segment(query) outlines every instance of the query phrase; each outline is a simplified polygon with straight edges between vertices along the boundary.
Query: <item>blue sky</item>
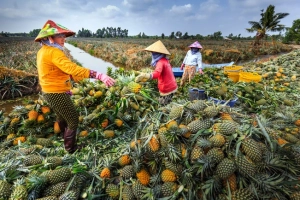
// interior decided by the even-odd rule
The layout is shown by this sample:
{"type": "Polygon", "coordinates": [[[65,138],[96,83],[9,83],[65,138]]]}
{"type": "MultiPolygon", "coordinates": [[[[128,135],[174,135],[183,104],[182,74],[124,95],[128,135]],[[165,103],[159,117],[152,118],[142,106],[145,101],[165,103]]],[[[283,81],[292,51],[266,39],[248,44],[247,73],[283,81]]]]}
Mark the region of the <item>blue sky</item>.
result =
{"type": "Polygon", "coordinates": [[[254,36],[256,33],[248,33],[245,29],[250,27],[247,21],[259,21],[261,10],[266,8],[271,4],[275,6],[275,12],[289,13],[290,15],[283,19],[281,23],[288,27],[292,26],[293,21],[300,18],[300,0],[286,0],[282,1],[276,0],[70,0],[54,0],[50,1],[34,0],[0,0],[0,31],[15,33],[16,32],[28,32],[32,30],[41,28],[48,19],[50,19],[76,32],[83,28],[96,32],[97,29],[105,27],[118,27],[129,30],[129,35],[136,35],[143,31],[147,35],[156,35],[160,36],[163,33],[169,35],[173,32],[181,31],[184,35],[185,31],[190,35],[200,34],[205,36],[221,30],[223,36],[227,36],[232,32],[234,36],[240,34],[243,36],[254,36]]]}

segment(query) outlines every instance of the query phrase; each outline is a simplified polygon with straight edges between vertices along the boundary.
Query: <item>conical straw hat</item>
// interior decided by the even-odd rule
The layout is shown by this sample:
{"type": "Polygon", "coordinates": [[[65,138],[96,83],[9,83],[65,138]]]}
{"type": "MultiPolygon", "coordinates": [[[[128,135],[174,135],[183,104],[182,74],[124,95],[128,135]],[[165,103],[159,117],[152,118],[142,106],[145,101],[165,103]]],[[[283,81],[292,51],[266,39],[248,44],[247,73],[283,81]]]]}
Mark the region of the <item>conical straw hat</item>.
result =
{"type": "Polygon", "coordinates": [[[156,52],[168,55],[171,55],[164,45],[159,39],[157,42],[156,42],[144,49],[145,51],[156,52]]]}
{"type": "Polygon", "coordinates": [[[74,35],[75,35],[75,32],[74,32],[59,24],[58,24],[51,20],[48,20],[43,27],[36,38],[35,37],[35,42],[37,42],[44,38],[58,34],[63,34],[67,37],[74,35]]]}
{"type": "Polygon", "coordinates": [[[194,42],[194,43],[189,46],[190,47],[192,47],[202,49],[202,48],[201,44],[197,41],[194,42]]]}

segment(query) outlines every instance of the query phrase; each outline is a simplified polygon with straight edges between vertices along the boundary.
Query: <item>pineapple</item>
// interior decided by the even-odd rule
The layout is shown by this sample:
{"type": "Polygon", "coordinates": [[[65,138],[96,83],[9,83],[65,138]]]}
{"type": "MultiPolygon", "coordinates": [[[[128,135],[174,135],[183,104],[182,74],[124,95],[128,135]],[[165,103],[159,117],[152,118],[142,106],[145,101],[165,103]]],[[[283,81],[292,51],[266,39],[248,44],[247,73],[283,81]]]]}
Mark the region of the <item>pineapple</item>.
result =
{"type": "Polygon", "coordinates": [[[210,149],[207,153],[207,154],[211,159],[213,163],[217,164],[221,162],[224,158],[224,154],[222,150],[219,148],[214,148],[210,149]]]}
{"type": "Polygon", "coordinates": [[[47,174],[48,182],[53,185],[61,182],[67,181],[71,178],[72,174],[71,169],[64,167],[61,168],[50,171],[49,170],[49,174],[47,174]]]}
{"type": "Polygon", "coordinates": [[[284,139],[289,142],[293,144],[297,143],[299,140],[297,137],[292,134],[288,133],[287,133],[283,135],[283,139],[284,139]]]}
{"type": "Polygon", "coordinates": [[[117,127],[121,127],[122,126],[124,122],[120,119],[115,119],[114,123],[115,123],[117,127]]]}
{"type": "Polygon", "coordinates": [[[216,173],[221,179],[225,179],[229,177],[231,174],[235,172],[236,168],[234,161],[228,158],[224,158],[217,166],[216,169],[216,173]]]}
{"type": "Polygon", "coordinates": [[[36,144],[39,145],[43,146],[44,147],[51,147],[53,144],[51,139],[47,138],[37,138],[36,144]]]}
{"type": "Polygon", "coordinates": [[[16,200],[14,199],[21,200],[27,200],[28,195],[26,186],[24,185],[25,183],[25,181],[22,177],[21,179],[17,179],[15,182],[13,190],[10,196],[10,200],[16,200]]]}
{"type": "Polygon", "coordinates": [[[43,192],[43,196],[47,197],[48,196],[58,196],[62,195],[65,191],[68,185],[68,182],[59,182],[59,183],[51,185],[45,188],[43,192]]]}
{"type": "Polygon", "coordinates": [[[222,147],[225,143],[225,138],[224,136],[220,134],[216,134],[209,138],[210,143],[211,142],[213,147],[222,147]]]}
{"type": "Polygon", "coordinates": [[[88,131],[86,130],[82,130],[81,132],[80,130],[79,136],[82,137],[87,137],[88,135],[88,131]]]}
{"type": "Polygon", "coordinates": [[[47,114],[51,112],[50,107],[48,106],[43,106],[42,105],[41,110],[43,114],[47,114]]]}
{"type": "Polygon", "coordinates": [[[164,169],[166,170],[163,170],[161,174],[161,178],[163,182],[175,182],[177,179],[176,174],[172,171],[168,169],[164,169]]]}
{"type": "Polygon", "coordinates": [[[300,193],[298,190],[297,192],[293,192],[290,196],[290,200],[299,200],[300,198],[300,193]]]}
{"type": "Polygon", "coordinates": [[[177,121],[173,120],[169,121],[166,125],[167,130],[171,131],[174,130],[178,129],[178,125],[177,121]]]}
{"type": "Polygon", "coordinates": [[[145,186],[149,184],[150,182],[150,175],[148,171],[144,168],[143,168],[137,172],[136,175],[137,179],[139,180],[141,184],[145,186]]]}
{"type": "Polygon", "coordinates": [[[47,184],[47,180],[48,181],[46,176],[37,174],[32,174],[28,176],[27,176],[26,180],[26,184],[28,188],[29,193],[28,195],[28,199],[35,199],[42,195],[41,194],[43,190],[47,184]]]}
{"type": "Polygon", "coordinates": [[[173,120],[176,119],[181,118],[181,117],[183,113],[183,106],[174,105],[171,109],[170,113],[169,114],[169,118],[173,120]]]}
{"type": "Polygon", "coordinates": [[[142,199],[143,195],[144,195],[143,190],[146,188],[142,185],[144,184],[141,184],[139,180],[137,180],[133,183],[132,187],[133,193],[137,200],[138,199],[142,199]]]}
{"type": "Polygon", "coordinates": [[[233,192],[231,198],[233,200],[253,200],[255,199],[253,195],[250,191],[249,189],[243,188],[244,189],[240,189],[233,192]]]}
{"type": "Polygon", "coordinates": [[[26,137],[24,136],[18,136],[20,137],[16,137],[13,141],[13,145],[15,146],[18,145],[19,142],[22,143],[26,141],[26,137]]]}
{"type": "Polygon", "coordinates": [[[0,199],[8,199],[10,197],[11,193],[11,186],[7,181],[1,180],[0,181],[0,199]]]}
{"type": "Polygon", "coordinates": [[[162,190],[163,197],[167,197],[171,196],[176,192],[178,188],[178,184],[174,182],[165,182],[162,186],[161,190],[162,190]]]}
{"type": "Polygon", "coordinates": [[[45,122],[45,118],[43,114],[39,114],[37,118],[37,122],[40,124],[41,124],[45,122]]]}
{"type": "Polygon", "coordinates": [[[252,177],[256,174],[256,170],[255,166],[251,160],[247,159],[248,158],[241,154],[240,154],[236,157],[235,158],[235,162],[239,173],[244,176],[252,176],[252,177]]]}
{"type": "Polygon", "coordinates": [[[122,195],[122,199],[125,200],[134,200],[135,198],[132,187],[128,185],[125,185],[123,188],[122,195]]]}
{"type": "Polygon", "coordinates": [[[100,177],[103,178],[110,178],[111,176],[111,172],[109,168],[107,167],[106,167],[102,169],[100,173],[100,177]]]}
{"type": "Polygon", "coordinates": [[[212,128],[213,128],[214,132],[229,136],[233,134],[237,131],[238,127],[238,123],[237,123],[233,121],[224,121],[226,122],[219,123],[215,123],[212,128]]]}
{"type": "Polygon", "coordinates": [[[262,154],[261,149],[258,143],[254,140],[250,138],[249,138],[242,140],[242,149],[245,153],[252,161],[257,162],[261,161],[262,159],[262,154]]]}
{"type": "Polygon", "coordinates": [[[201,100],[194,100],[192,101],[186,106],[187,108],[192,110],[196,113],[197,113],[205,109],[207,106],[205,103],[205,101],[201,100]]]}
{"type": "Polygon", "coordinates": [[[180,176],[183,170],[183,169],[182,165],[176,163],[170,162],[172,161],[165,160],[164,162],[166,169],[168,169],[175,173],[177,176],[180,176]]]}
{"type": "Polygon", "coordinates": [[[223,180],[224,189],[225,188],[227,188],[227,182],[229,185],[230,191],[232,192],[237,190],[237,182],[236,178],[237,180],[235,173],[231,174],[228,178],[223,180]]]}
{"type": "Polygon", "coordinates": [[[46,158],[46,163],[49,167],[51,169],[55,169],[57,167],[62,165],[67,164],[74,162],[75,158],[74,158],[71,156],[67,154],[67,155],[63,156],[65,157],[51,156],[46,158]]]}
{"type": "Polygon", "coordinates": [[[168,131],[166,127],[160,127],[158,131],[158,138],[159,136],[161,146],[164,147],[168,146],[168,142],[169,143],[166,134],[167,136],[168,131]]]}
{"type": "Polygon", "coordinates": [[[28,113],[28,120],[31,121],[36,121],[38,116],[38,112],[35,110],[30,110],[28,113]]]}
{"type": "Polygon", "coordinates": [[[45,197],[36,199],[37,200],[60,200],[55,196],[49,196],[45,197]]]}
{"type": "Polygon", "coordinates": [[[117,185],[113,184],[108,184],[106,188],[106,190],[105,190],[109,197],[111,197],[113,199],[118,199],[119,195],[120,195],[119,188],[117,185]]]}
{"type": "Polygon", "coordinates": [[[131,92],[135,93],[139,93],[142,87],[142,85],[133,81],[132,81],[130,82],[129,82],[127,86],[131,92]]]}
{"type": "Polygon", "coordinates": [[[221,119],[225,121],[234,121],[230,114],[226,112],[221,112],[221,119]]]}
{"type": "Polygon", "coordinates": [[[191,134],[191,133],[186,125],[182,124],[180,124],[179,127],[180,131],[180,135],[181,135],[186,138],[190,138],[191,134]]]}
{"type": "Polygon", "coordinates": [[[56,120],[54,123],[54,128],[53,126],[54,130],[54,133],[57,134],[61,132],[59,125],[59,124],[56,120]]]}
{"type": "Polygon", "coordinates": [[[36,155],[34,154],[32,155],[28,155],[24,158],[23,163],[25,166],[29,166],[41,164],[43,161],[42,157],[40,155],[36,155]]]}
{"type": "Polygon", "coordinates": [[[148,146],[151,152],[157,152],[159,150],[160,146],[159,139],[158,141],[158,137],[155,133],[151,138],[148,144],[148,146]]]}
{"type": "Polygon", "coordinates": [[[208,129],[210,128],[212,124],[210,120],[210,119],[199,120],[197,119],[193,121],[187,125],[188,128],[191,132],[192,133],[194,134],[198,132],[199,130],[204,129],[208,129]]]}
{"type": "Polygon", "coordinates": [[[127,165],[123,167],[121,171],[120,176],[124,178],[125,179],[131,179],[129,178],[133,177],[134,173],[134,170],[132,165],[127,165]]]}
{"type": "Polygon", "coordinates": [[[107,127],[109,122],[107,118],[103,119],[103,121],[101,122],[101,126],[102,128],[106,128],[107,127]]]}
{"type": "Polygon", "coordinates": [[[214,105],[206,107],[203,111],[204,115],[208,118],[211,118],[217,116],[219,114],[220,108],[218,106],[214,105]]]}
{"type": "Polygon", "coordinates": [[[102,167],[103,167],[100,173],[100,177],[103,178],[110,178],[111,176],[111,168],[115,161],[112,157],[111,155],[107,155],[105,156],[101,159],[101,163],[100,161],[102,167]]]}
{"type": "Polygon", "coordinates": [[[103,131],[103,134],[104,138],[112,138],[116,135],[115,134],[114,130],[107,130],[103,131]]]}
{"type": "Polygon", "coordinates": [[[60,196],[59,195],[59,200],[77,200],[79,195],[77,191],[71,190],[68,191],[64,193],[60,196]]]}
{"type": "Polygon", "coordinates": [[[19,150],[22,154],[27,155],[28,155],[34,152],[37,148],[35,146],[31,146],[27,148],[20,148],[19,150]]]}
{"type": "Polygon", "coordinates": [[[118,161],[119,165],[123,167],[123,166],[128,165],[130,164],[131,160],[130,156],[127,154],[125,154],[121,156],[118,161]]]}
{"type": "Polygon", "coordinates": [[[191,154],[190,156],[191,162],[194,162],[199,159],[203,157],[204,156],[204,152],[203,149],[196,145],[195,144],[194,148],[192,148],[191,154]]]}
{"type": "Polygon", "coordinates": [[[20,120],[17,116],[16,118],[13,118],[10,123],[11,128],[12,127],[16,125],[20,120]]]}
{"type": "Polygon", "coordinates": [[[140,107],[137,103],[133,102],[130,102],[129,104],[131,108],[137,111],[139,111],[140,107]]]}

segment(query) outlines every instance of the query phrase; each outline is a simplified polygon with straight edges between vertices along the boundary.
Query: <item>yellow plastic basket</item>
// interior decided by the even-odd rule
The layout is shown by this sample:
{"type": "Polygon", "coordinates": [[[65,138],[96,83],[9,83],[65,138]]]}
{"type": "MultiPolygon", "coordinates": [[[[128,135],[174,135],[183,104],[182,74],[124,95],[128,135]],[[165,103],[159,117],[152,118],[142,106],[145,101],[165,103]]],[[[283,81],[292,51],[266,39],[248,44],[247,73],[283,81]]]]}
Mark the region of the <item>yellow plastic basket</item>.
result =
{"type": "Polygon", "coordinates": [[[239,75],[239,82],[260,82],[262,80],[262,76],[255,72],[240,72],[239,75]]]}
{"type": "Polygon", "coordinates": [[[224,74],[227,74],[230,79],[234,82],[235,82],[235,83],[239,81],[239,73],[242,71],[243,67],[244,66],[238,66],[234,65],[232,66],[225,66],[224,69],[224,74]]]}

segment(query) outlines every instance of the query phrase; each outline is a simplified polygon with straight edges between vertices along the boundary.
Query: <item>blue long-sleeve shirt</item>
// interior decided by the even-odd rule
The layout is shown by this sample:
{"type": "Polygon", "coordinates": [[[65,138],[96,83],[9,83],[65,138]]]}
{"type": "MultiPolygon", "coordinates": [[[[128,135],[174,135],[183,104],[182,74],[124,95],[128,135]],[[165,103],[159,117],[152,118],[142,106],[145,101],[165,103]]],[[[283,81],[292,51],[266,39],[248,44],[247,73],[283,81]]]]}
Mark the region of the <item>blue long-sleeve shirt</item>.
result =
{"type": "Polygon", "coordinates": [[[197,66],[199,70],[200,68],[203,69],[202,64],[202,56],[200,52],[197,52],[197,53],[193,55],[191,51],[192,50],[189,50],[186,55],[183,61],[183,64],[190,66],[197,66]]]}

